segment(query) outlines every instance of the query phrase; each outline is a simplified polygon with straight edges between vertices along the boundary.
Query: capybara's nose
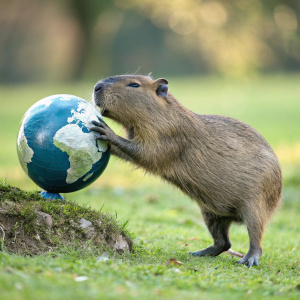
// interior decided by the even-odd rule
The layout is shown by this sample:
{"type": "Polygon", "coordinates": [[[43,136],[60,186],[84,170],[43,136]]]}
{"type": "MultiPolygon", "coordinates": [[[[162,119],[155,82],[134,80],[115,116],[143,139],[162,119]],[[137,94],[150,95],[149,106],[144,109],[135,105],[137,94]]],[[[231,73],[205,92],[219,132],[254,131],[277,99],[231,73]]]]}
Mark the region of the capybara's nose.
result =
{"type": "Polygon", "coordinates": [[[102,88],[103,90],[104,83],[103,82],[99,82],[95,85],[94,90],[95,92],[99,92],[102,88]]]}

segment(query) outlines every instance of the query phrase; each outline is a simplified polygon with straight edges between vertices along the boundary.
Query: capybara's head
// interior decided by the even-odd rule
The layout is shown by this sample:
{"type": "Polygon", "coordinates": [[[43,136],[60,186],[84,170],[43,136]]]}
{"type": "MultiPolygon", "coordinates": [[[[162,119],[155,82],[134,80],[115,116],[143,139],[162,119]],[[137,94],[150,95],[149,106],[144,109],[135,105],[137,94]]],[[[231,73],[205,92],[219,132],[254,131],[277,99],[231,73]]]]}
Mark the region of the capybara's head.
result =
{"type": "Polygon", "coordinates": [[[139,118],[141,120],[145,114],[160,110],[165,109],[168,104],[168,80],[160,78],[154,81],[150,76],[138,75],[119,75],[117,76],[109,77],[98,81],[94,88],[93,98],[94,104],[100,108],[102,115],[108,117],[121,123],[126,120],[133,119],[139,118]]]}

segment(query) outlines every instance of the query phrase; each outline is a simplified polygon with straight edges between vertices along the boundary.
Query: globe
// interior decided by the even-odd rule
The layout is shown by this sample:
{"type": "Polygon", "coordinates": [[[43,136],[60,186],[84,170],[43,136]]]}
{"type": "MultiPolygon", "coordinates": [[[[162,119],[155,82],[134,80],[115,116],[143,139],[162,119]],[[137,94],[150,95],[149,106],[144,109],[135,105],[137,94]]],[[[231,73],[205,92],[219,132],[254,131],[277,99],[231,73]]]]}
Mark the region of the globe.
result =
{"type": "Polygon", "coordinates": [[[108,163],[110,156],[110,151],[106,142],[97,140],[98,133],[88,130],[93,126],[92,121],[102,121],[102,117],[96,108],[81,98],[71,95],[62,94],[47,97],[37,102],[27,110],[21,122],[17,142],[17,150],[20,163],[26,174],[40,187],[46,191],[42,194],[46,198],[61,198],[54,196],[60,193],[64,193],[73,192],[84,188],[96,180],[104,171],[108,163]]]}

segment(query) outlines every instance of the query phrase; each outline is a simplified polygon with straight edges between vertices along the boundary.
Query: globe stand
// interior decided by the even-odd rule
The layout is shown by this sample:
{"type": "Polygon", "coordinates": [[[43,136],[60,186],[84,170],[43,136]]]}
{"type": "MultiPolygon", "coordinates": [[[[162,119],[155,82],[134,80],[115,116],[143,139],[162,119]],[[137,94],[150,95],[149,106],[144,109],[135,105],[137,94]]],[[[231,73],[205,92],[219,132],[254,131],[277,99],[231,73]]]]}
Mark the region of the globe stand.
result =
{"type": "Polygon", "coordinates": [[[60,200],[64,202],[65,202],[65,199],[58,193],[52,193],[45,191],[41,192],[40,194],[44,199],[55,200],[60,200]]]}

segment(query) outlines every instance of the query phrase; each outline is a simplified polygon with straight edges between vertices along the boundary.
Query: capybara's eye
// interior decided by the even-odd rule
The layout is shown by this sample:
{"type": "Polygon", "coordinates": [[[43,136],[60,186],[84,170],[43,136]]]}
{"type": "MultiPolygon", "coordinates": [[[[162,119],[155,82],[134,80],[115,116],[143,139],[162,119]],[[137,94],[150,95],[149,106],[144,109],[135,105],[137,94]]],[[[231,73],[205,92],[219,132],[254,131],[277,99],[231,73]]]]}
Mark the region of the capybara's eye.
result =
{"type": "Polygon", "coordinates": [[[128,86],[136,88],[141,86],[137,83],[131,82],[133,83],[128,84],[128,86]]]}

